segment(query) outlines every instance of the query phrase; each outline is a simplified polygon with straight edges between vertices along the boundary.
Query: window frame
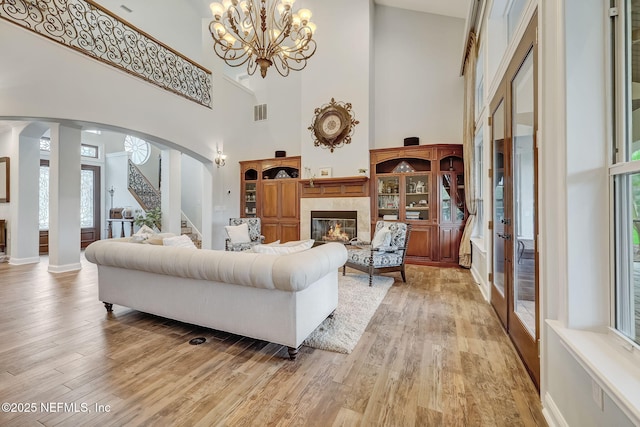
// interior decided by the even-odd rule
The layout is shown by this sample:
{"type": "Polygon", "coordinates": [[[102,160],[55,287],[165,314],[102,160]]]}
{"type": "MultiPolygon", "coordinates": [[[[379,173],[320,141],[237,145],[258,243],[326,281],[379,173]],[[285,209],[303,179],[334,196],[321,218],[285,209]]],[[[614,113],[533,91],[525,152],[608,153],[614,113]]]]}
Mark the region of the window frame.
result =
{"type": "Polygon", "coordinates": [[[477,126],[474,138],[474,178],[476,202],[476,221],[472,235],[472,237],[480,240],[484,240],[484,193],[483,189],[484,185],[484,126],[477,126]]]}
{"type": "Polygon", "coordinates": [[[640,174],[640,160],[632,160],[633,126],[631,102],[632,98],[630,83],[632,79],[631,70],[633,59],[631,55],[631,10],[629,1],[623,1],[619,10],[619,16],[611,21],[611,51],[609,55],[610,67],[610,76],[609,83],[611,87],[609,97],[611,116],[611,138],[608,175],[610,194],[610,228],[612,236],[610,302],[610,330],[634,349],[640,350],[640,331],[634,329],[638,321],[635,311],[636,307],[631,292],[635,284],[633,277],[633,216],[630,209],[634,200],[631,196],[633,175],[640,174]]]}

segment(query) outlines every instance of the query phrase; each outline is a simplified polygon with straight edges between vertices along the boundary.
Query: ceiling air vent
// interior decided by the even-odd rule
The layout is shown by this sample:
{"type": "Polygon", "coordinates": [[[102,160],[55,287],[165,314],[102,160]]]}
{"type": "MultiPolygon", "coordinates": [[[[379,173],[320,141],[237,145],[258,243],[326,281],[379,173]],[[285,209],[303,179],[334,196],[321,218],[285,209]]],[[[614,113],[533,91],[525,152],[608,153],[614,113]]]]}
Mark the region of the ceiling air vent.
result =
{"type": "Polygon", "coordinates": [[[260,121],[267,120],[267,104],[261,104],[259,105],[255,105],[254,108],[254,121],[260,121]]]}

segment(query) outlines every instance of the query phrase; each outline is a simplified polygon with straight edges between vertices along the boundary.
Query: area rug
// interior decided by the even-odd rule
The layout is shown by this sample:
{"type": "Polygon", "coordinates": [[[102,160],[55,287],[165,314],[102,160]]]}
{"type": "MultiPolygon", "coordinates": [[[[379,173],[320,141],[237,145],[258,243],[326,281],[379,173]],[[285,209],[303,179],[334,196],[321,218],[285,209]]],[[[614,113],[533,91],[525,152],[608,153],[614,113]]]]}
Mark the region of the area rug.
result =
{"type": "Polygon", "coordinates": [[[344,276],[339,273],[339,291],[338,306],[332,317],[328,318],[304,341],[303,345],[319,349],[348,354],[353,350],[381,302],[394,281],[393,277],[379,276],[373,276],[373,287],[368,286],[369,275],[351,274],[344,276]]]}

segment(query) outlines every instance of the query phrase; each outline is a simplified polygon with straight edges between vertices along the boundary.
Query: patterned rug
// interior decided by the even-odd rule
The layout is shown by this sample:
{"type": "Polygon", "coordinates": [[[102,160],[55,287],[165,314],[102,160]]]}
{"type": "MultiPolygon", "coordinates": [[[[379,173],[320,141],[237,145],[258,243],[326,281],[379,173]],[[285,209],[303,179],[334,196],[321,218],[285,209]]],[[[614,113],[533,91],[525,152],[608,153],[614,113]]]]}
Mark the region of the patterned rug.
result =
{"type": "Polygon", "coordinates": [[[348,354],[353,350],[381,302],[394,281],[393,277],[381,276],[373,276],[373,287],[368,286],[368,275],[350,274],[343,276],[340,270],[339,277],[339,291],[338,306],[333,316],[327,319],[304,341],[303,345],[319,349],[348,354]]]}

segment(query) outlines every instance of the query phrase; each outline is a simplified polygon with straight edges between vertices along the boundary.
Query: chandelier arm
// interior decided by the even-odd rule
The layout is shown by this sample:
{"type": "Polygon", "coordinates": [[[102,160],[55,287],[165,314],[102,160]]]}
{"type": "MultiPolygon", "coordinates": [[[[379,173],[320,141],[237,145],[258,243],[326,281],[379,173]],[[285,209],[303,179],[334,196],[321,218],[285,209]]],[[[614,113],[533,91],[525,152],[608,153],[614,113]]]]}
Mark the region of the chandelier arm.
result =
{"type": "Polygon", "coordinates": [[[291,13],[290,9],[285,9],[280,17],[281,24],[275,20],[276,12],[276,4],[275,0],[271,5],[270,12],[270,19],[267,27],[272,29],[272,34],[274,29],[278,29],[278,34],[276,38],[272,40],[272,35],[270,35],[268,44],[265,44],[265,51],[264,53],[265,57],[270,58],[274,57],[278,51],[282,49],[281,45],[285,40],[288,35],[291,21],[291,13]]]}
{"type": "Polygon", "coordinates": [[[259,52],[263,48],[264,44],[264,40],[260,40],[258,29],[258,14],[261,7],[257,9],[256,8],[253,0],[248,0],[247,7],[248,5],[248,12],[245,16],[245,22],[247,19],[251,26],[253,33],[251,40],[245,42],[248,50],[256,52],[256,46],[259,52]]]}

